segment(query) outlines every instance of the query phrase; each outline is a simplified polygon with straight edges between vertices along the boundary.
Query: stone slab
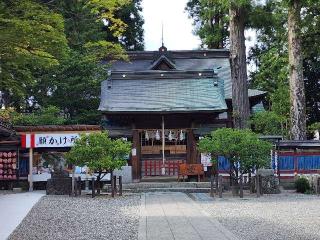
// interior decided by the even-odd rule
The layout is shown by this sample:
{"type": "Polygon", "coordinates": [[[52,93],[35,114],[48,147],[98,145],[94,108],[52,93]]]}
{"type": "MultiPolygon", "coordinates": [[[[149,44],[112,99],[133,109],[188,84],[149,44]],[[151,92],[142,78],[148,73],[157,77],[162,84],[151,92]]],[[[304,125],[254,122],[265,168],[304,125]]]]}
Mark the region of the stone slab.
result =
{"type": "Polygon", "coordinates": [[[4,240],[8,238],[8,237],[19,224],[28,213],[34,205],[38,202],[41,197],[46,194],[43,192],[36,191],[34,192],[21,193],[1,195],[0,196],[0,240],[4,240]]]}
{"type": "Polygon", "coordinates": [[[183,193],[165,193],[157,192],[155,193],[146,193],[142,194],[141,209],[141,214],[138,237],[139,240],[181,239],[186,240],[190,239],[195,240],[202,239],[233,240],[238,239],[235,235],[225,228],[216,220],[202,209],[200,205],[199,205],[185,194],[183,193]]]}

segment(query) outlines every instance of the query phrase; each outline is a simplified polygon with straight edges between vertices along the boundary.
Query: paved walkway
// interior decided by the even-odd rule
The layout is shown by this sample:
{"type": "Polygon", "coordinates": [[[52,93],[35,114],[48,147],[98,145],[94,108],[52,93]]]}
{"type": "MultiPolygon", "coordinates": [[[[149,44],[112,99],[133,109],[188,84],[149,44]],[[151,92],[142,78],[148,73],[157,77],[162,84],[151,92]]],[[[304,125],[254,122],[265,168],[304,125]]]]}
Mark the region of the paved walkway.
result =
{"type": "Polygon", "coordinates": [[[20,223],[34,205],[44,194],[44,192],[38,192],[34,192],[20,193],[12,194],[0,195],[0,240],[4,240],[8,238],[8,237],[13,231],[20,223]]]}
{"type": "Polygon", "coordinates": [[[141,206],[142,215],[139,226],[139,240],[174,240],[196,240],[200,239],[213,240],[231,240],[238,239],[237,237],[225,228],[216,220],[201,209],[200,205],[183,193],[162,193],[156,192],[154,193],[146,193],[142,195],[142,208],[141,206]]]}

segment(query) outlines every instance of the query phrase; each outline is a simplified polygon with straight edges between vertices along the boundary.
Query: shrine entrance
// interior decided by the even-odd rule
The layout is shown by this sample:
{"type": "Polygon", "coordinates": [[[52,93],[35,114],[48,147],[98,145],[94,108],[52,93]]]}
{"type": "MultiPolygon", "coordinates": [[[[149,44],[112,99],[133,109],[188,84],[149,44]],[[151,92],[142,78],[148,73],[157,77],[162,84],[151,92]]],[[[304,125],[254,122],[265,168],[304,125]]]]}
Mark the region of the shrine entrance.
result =
{"type": "Polygon", "coordinates": [[[156,176],[178,176],[178,166],[182,163],[186,163],[187,157],[187,129],[146,129],[141,131],[140,132],[141,156],[140,160],[141,162],[141,177],[156,176]]]}

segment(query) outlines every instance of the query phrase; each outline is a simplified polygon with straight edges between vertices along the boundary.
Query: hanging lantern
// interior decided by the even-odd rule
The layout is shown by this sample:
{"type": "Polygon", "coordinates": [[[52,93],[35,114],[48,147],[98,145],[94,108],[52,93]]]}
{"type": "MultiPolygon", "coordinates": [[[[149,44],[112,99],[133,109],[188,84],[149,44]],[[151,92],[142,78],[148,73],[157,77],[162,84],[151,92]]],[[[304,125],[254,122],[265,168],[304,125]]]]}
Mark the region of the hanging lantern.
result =
{"type": "Polygon", "coordinates": [[[173,138],[172,133],[173,132],[169,131],[169,136],[168,137],[169,141],[172,141],[173,138]]]}
{"type": "Polygon", "coordinates": [[[184,134],[182,130],[180,132],[180,138],[179,136],[180,141],[183,141],[184,139],[184,134]]]}
{"type": "Polygon", "coordinates": [[[148,131],[145,131],[145,140],[148,141],[149,141],[149,136],[148,131]]]}
{"type": "Polygon", "coordinates": [[[158,129],[156,132],[155,138],[157,139],[155,140],[160,140],[160,136],[159,131],[158,129]]]}

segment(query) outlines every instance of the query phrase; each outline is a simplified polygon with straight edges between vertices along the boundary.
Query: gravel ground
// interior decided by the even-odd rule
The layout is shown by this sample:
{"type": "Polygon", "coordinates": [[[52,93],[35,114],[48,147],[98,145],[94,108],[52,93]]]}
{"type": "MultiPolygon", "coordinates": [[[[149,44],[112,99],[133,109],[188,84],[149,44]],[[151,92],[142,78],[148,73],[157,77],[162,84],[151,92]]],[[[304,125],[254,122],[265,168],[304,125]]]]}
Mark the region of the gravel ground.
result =
{"type": "Polygon", "coordinates": [[[242,200],[237,198],[221,199],[215,199],[213,203],[203,203],[203,207],[213,216],[227,228],[242,239],[249,240],[253,239],[266,240],[305,240],[320,239],[320,196],[296,194],[280,194],[278,195],[265,195],[259,199],[255,198],[245,198],[242,200]]]}
{"type": "Polygon", "coordinates": [[[35,205],[22,222],[9,237],[10,240],[33,239],[49,240],[70,239],[84,240],[87,239],[111,239],[123,240],[137,239],[138,235],[138,231],[140,204],[140,195],[130,195],[132,196],[117,197],[113,199],[107,196],[92,198],[84,196],[77,198],[73,198],[66,196],[45,196],[35,205]]]}

